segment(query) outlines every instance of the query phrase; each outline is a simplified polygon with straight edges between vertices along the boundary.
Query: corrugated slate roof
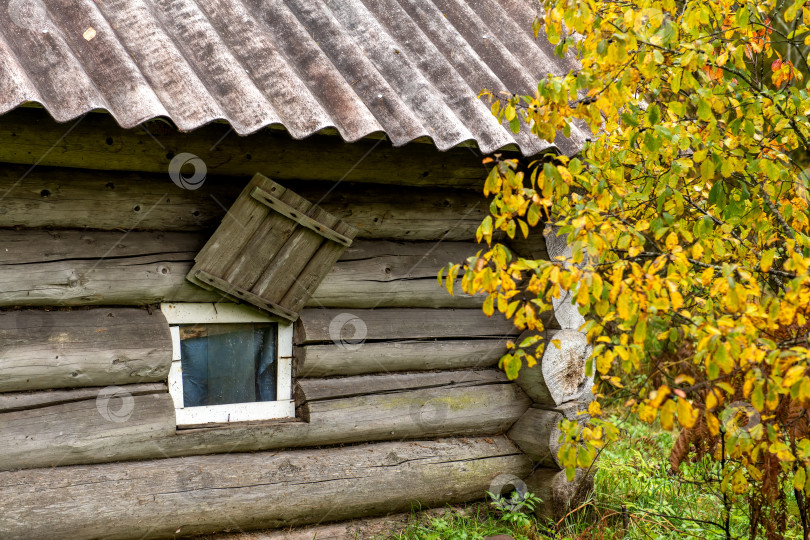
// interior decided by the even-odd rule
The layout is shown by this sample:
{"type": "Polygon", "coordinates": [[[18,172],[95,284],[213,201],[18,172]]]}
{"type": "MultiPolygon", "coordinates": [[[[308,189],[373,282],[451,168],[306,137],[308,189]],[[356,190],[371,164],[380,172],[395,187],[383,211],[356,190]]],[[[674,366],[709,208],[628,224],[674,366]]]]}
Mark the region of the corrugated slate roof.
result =
{"type": "MultiPolygon", "coordinates": [[[[158,116],[169,117],[181,131],[188,131],[215,120],[226,120],[241,136],[278,123],[298,139],[332,126],[349,142],[376,132],[384,132],[396,146],[427,136],[442,150],[472,139],[484,153],[515,144],[528,156],[549,146],[523,133],[515,135],[497,122],[477,95],[482,88],[530,94],[537,81],[549,73],[562,74],[574,66],[573,61],[557,58],[548,42],[533,39],[530,27],[536,8],[526,0],[51,0],[0,0],[8,15],[0,16],[0,114],[28,101],[41,103],[57,121],[67,121],[93,109],[105,109],[126,129],[158,116]]],[[[568,155],[578,148],[584,135],[575,129],[570,139],[559,139],[555,145],[568,155]]]]}

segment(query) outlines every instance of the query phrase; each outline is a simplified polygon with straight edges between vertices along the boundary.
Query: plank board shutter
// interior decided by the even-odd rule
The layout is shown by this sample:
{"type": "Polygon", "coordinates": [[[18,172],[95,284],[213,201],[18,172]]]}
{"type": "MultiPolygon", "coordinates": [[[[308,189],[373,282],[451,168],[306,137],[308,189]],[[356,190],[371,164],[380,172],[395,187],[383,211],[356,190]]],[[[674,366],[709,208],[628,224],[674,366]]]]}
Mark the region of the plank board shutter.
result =
{"type": "Polygon", "coordinates": [[[207,289],[215,289],[234,299],[247,302],[274,315],[293,322],[308,299],[346,248],[350,246],[357,230],[291,191],[260,174],[256,174],[229,210],[216,231],[195,258],[195,264],[186,278],[192,282],[207,289]]]}

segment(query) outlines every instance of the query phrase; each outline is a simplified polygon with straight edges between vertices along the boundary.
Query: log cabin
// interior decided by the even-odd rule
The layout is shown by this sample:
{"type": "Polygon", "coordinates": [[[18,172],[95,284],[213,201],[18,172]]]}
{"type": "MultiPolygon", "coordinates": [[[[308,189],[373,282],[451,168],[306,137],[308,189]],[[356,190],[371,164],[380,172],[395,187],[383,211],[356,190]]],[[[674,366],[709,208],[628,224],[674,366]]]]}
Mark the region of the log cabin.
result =
{"type": "MultiPolygon", "coordinates": [[[[436,282],[438,268],[477,254],[476,229],[489,210],[481,190],[487,171],[481,158],[495,151],[519,157],[576,152],[586,135],[576,130],[551,145],[497,123],[478,91],[529,92],[538,79],[575,66],[531,31],[536,8],[527,0],[105,0],[3,0],[0,19],[0,538],[168,538],[305,525],[466,502],[511,489],[534,491],[544,500],[539,512],[560,518],[573,495],[588,489],[585,471],[568,483],[557,459],[560,419],[583,419],[592,381],[583,374],[589,348],[579,329],[584,320],[565,297],[547,317],[548,334],[563,346],[546,350],[542,363],[509,382],[497,363],[519,331],[507,320],[482,314],[482,298],[444,291],[436,282]]],[[[536,257],[570,257],[565,240],[539,230],[512,246],[515,253],[536,257]]]]}

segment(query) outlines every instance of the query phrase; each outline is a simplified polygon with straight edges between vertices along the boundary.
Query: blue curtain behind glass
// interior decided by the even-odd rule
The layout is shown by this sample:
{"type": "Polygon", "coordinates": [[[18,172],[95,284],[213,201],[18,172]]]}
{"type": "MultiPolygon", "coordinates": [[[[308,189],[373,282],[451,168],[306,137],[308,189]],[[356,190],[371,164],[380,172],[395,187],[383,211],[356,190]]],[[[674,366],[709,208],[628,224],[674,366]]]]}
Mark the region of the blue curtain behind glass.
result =
{"type": "Polygon", "coordinates": [[[213,324],[209,325],[193,325],[193,331],[188,332],[189,337],[183,338],[185,333],[181,327],[181,359],[183,378],[183,398],[185,407],[276,400],[277,375],[276,354],[277,346],[276,324],[213,324]]]}

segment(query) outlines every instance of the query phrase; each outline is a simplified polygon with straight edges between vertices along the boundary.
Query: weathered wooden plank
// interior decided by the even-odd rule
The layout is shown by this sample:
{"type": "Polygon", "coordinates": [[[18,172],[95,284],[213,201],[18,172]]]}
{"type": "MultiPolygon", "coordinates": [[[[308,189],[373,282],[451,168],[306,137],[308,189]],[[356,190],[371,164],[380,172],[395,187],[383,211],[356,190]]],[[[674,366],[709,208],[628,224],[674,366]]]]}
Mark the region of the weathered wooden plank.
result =
{"type": "MultiPolygon", "coordinates": [[[[590,401],[592,394],[593,378],[585,375],[585,364],[591,350],[584,334],[575,330],[560,330],[546,333],[545,348],[541,361],[531,368],[524,366],[519,372],[517,382],[535,402],[552,408],[571,401],[590,401]],[[552,341],[558,341],[560,346],[556,347],[552,341]]],[[[533,333],[527,332],[520,336],[519,342],[533,333]]]]}
{"type": "Polygon", "coordinates": [[[135,308],[98,308],[94,309],[65,311],[21,310],[0,312],[0,392],[27,390],[112,385],[166,380],[172,359],[172,343],[165,317],[158,311],[152,312],[135,308]]]}
{"type": "MultiPolygon", "coordinates": [[[[51,441],[35,448],[38,461],[30,463],[23,452],[14,453],[0,462],[0,469],[30,468],[38,464],[70,459],[70,463],[98,463],[118,459],[152,459],[173,456],[255,451],[272,449],[342,444],[376,441],[431,438],[453,436],[486,436],[505,432],[528,408],[530,401],[517,385],[495,382],[481,385],[449,384],[437,387],[413,388],[394,392],[343,397],[315,402],[309,408],[309,421],[288,421],[230,424],[225,426],[185,429],[163,433],[142,441],[133,441],[127,431],[90,431],[69,436],[65,443],[77,449],[64,455],[64,447],[53,441],[54,433],[48,435],[51,441]]],[[[88,418],[98,415],[87,402],[85,413],[88,418]]]]}
{"type": "MultiPolygon", "coordinates": [[[[411,242],[368,241],[356,243],[341,256],[340,264],[334,265],[314,296],[321,306],[337,305],[348,308],[361,307],[366,301],[360,297],[346,297],[345,290],[356,288],[358,277],[362,276],[367,291],[390,307],[411,307],[408,296],[419,290],[419,296],[426,298],[433,297],[433,303],[423,307],[446,307],[448,292],[437,281],[438,270],[446,266],[448,262],[461,262],[477,253],[482,247],[474,242],[411,242]],[[403,294],[402,287],[407,287],[408,295],[403,294]],[[340,304],[335,303],[341,298],[340,304]]],[[[469,296],[461,288],[459,279],[454,290],[454,307],[482,307],[486,295],[469,296]]]]}
{"type": "MultiPolygon", "coordinates": [[[[141,305],[166,301],[185,302],[208,302],[222,300],[223,294],[193,285],[185,280],[195,256],[207,240],[206,234],[175,232],[129,232],[57,230],[0,230],[0,306],[32,305],[141,305]]],[[[363,308],[397,306],[426,307],[478,307],[483,300],[462,295],[451,296],[439,288],[434,277],[439,267],[431,268],[431,261],[420,263],[409,273],[406,264],[398,264],[395,255],[381,253],[379,260],[357,258],[336,264],[333,272],[326,277],[307,304],[318,306],[363,308]],[[345,263],[351,266],[350,270],[340,270],[345,263]],[[433,277],[414,278],[428,273],[433,277]]],[[[448,256],[452,257],[460,247],[448,242],[448,256]]],[[[359,240],[353,248],[360,254],[368,251],[359,240]]],[[[417,255],[404,254],[409,263],[417,255]]],[[[407,244],[394,244],[404,250],[410,249],[407,244]]],[[[441,255],[435,255],[433,261],[445,260],[441,255]]],[[[442,253],[443,242],[434,253],[442,253]]],[[[473,244],[461,243],[469,249],[473,244]]],[[[418,249],[426,249],[422,243],[418,249]]]]}
{"type": "Polygon", "coordinates": [[[364,343],[360,348],[340,346],[336,344],[310,345],[296,348],[297,377],[325,377],[339,375],[356,375],[383,372],[413,371],[441,369],[482,368],[494,366],[507,351],[506,340],[496,339],[486,339],[480,340],[469,339],[465,340],[372,342],[364,343]]]}
{"type": "Polygon", "coordinates": [[[562,414],[552,411],[534,408],[529,408],[519,420],[512,426],[507,435],[516,445],[534,461],[545,467],[561,469],[558,453],[561,446],[560,437],[562,433],[558,425],[564,419],[562,414]]]}
{"type": "MultiPolygon", "coordinates": [[[[228,264],[227,269],[223,274],[224,279],[245,290],[249,290],[262,274],[269,261],[273,259],[296,228],[296,222],[279,215],[271,217],[271,213],[267,212],[266,216],[252,235],[242,246],[229,264],[225,261],[219,264],[228,264]]],[[[300,212],[306,212],[313,205],[290,190],[286,190],[279,196],[300,212]]],[[[232,226],[229,230],[224,221],[225,228],[220,234],[245,234],[232,226]]],[[[243,201],[240,197],[239,204],[248,204],[253,202],[248,199],[243,201]]],[[[208,265],[213,270],[218,261],[210,261],[208,265]]],[[[277,186],[265,186],[271,189],[277,186]]]]}
{"type": "Polygon", "coordinates": [[[304,214],[303,215],[296,209],[284,203],[284,202],[258,187],[254,187],[250,193],[251,197],[259,201],[284,216],[296,222],[301,226],[312,230],[325,238],[348,247],[352,244],[352,239],[345,236],[330,228],[325,226],[320,222],[304,214]]]}
{"type": "Polygon", "coordinates": [[[186,282],[185,278],[194,256],[204,243],[204,238],[198,233],[173,233],[89,231],[0,230],[0,251],[4,255],[0,263],[0,306],[27,305],[141,305],[171,299],[178,301],[215,301],[222,296],[204,290],[186,282]]]}
{"type": "Polygon", "coordinates": [[[137,395],[130,394],[126,386],[104,388],[92,399],[0,414],[0,469],[47,467],[73,464],[137,459],[144,455],[156,456],[160,450],[156,441],[175,434],[174,404],[168,393],[137,395]]]}
{"type": "MultiPolygon", "coordinates": [[[[312,292],[318,290],[320,283],[327,277],[321,269],[325,268],[334,269],[334,265],[345,251],[342,245],[332,242],[323,242],[316,253],[312,256],[280,301],[280,305],[298,314],[312,296],[312,292]]],[[[341,220],[334,229],[338,232],[353,235],[357,230],[341,220]]]]}
{"type": "Polygon", "coordinates": [[[512,384],[500,370],[459,370],[455,371],[423,372],[369,375],[335,378],[311,378],[298,381],[295,388],[296,405],[301,406],[317,401],[338,399],[375,394],[393,393],[423,388],[434,388],[444,386],[463,387],[493,384],[512,384]]]}
{"type": "Polygon", "coordinates": [[[389,142],[362,140],[349,144],[336,137],[317,135],[298,141],[283,133],[266,130],[247,137],[228,135],[230,128],[222,124],[209,124],[186,134],[164,129],[153,134],[146,131],[161,128],[153,123],[147,128],[121,129],[109,115],[89,114],[65,136],[66,126],[54,122],[44,110],[18,109],[4,114],[0,121],[0,138],[5,141],[0,150],[0,162],[121,171],[142,171],[166,174],[173,158],[180,153],[191,153],[203,160],[209,174],[249,176],[258,171],[277,179],[300,179],[410,185],[450,186],[474,189],[481,187],[488,171],[481,163],[481,156],[467,149],[457,149],[440,152],[433,147],[419,144],[394,149],[389,142]]]}
{"type": "MultiPolygon", "coordinates": [[[[297,277],[324,242],[324,238],[310,229],[298,227],[286,241],[282,247],[270,261],[261,275],[251,288],[254,293],[262,297],[271,297],[280,301],[295,281],[297,277]]],[[[338,223],[338,219],[317,207],[313,207],[307,214],[330,227],[334,227],[338,223]]],[[[320,276],[327,274],[328,268],[320,268],[320,276]]]]}
{"type": "Polygon", "coordinates": [[[368,444],[348,448],[208,456],[92,466],[65,467],[0,473],[0,497],[4,502],[4,511],[0,517],[0,529],[11,537],[60,539],[103,538],[168,538],[214,532],[225,529],[276,528],[328,520],[338,520],[408,510],[416,503],[429,506],[480,499],[499,473],[524,477],[532,469],[529,460],[504,438],[493,438],[368,444]]]}
{"type": "MultiPolygon", "coordinates": [[[[45,390],[25,392],[10,392],[0,393],[0,413],[17,411],[57,405],[90,399],[95,399],[103,389],[103,387],[87,387],[56,390],[45,390]]],[[[143,383],[126,385],[126,392],[134,396],[169,392],[165,383],[143,383]]]]}
{"type": "Polygon", "coordinates": [[[262,228],[270,212],[268,208],[245,196],[255,186],[265,186],[267,190],[283,197],[287,189],[258,174],[253,176],[238,198],[229,209],[217,229],[215,235],[207,239],[204,245],[195,256],[196,263],[189,277],[193,282],[197,271],[208,272],[221,278],[226,272],[220,273],[220,268],[216,265],[221,261],[229,265],[235,265],[238,269],[243,261],[238,256],[262,228]]]}
{"type": "Polygon", "coordinates": [[[204,271],[198,270],[194,276],[196,282],[207,284],[220,291],[223,297],[226,296],[237,301],[245,301],[261,309],[288,321],[292,322],[297,319],[298,314],[285,309],[249,291],[236,287],[225,281],[204,271]]]}
{"type": "MultiPolygon", "coordinates": [[[[27,166],[3,164],[0,169],[0,227],[11,227],[114,230],[211,231],[217,227],[247,182],[247,178],[209,175],[199,190],[184,190],[174,185],[163,171],[159,174],[124,172],[93,171],[38,166],[29,172],[27,166]]],[[[428,187],[423,188],[350,184],[345,182],[339,184],[285,180],[284,185],[308,200],[316,202],[329,213],[358,228],[357,238],[382,238],[406,240],[472,240],[479,225],[488,212],[487,200],[479,193],[428,187]]]]}
{"type": "Polygon", "coordinates": [[[341,398],[310,401],[302,408],[303,415],[309,418],[312,432],[317,432],[322,444],[348,443],[368,440],[423,439],[446,436],[478,436],[491,435],[506,432],[531,402],[516,385],[497,383],[466,384],[462,383],[434,387],[418,388],[341,398]]]}
{"type": "Polygon", "coordinates": [[[320,309],[308,308],[303,311],[296,326],[296,344],[303,345],[313,343],[333,343],[356,347],[363,341],[401,340],[469,338],[501,338],[516,334],[517,331],[510,321],[497,314],[487,318],[480,309],[375,309],[371,310],[357,309],[350,313],[337,309],[320,309]]]}

